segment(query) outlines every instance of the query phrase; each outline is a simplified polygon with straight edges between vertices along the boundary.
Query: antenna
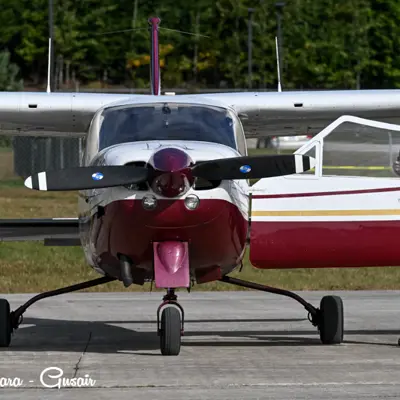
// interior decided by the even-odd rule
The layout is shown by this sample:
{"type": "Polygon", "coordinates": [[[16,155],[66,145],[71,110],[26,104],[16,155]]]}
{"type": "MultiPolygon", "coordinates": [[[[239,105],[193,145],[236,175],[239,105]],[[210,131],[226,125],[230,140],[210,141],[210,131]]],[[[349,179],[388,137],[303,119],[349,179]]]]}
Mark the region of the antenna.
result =
{"type": "Polygon", "coordinates": [[[54,54],[53,45],[53,0],[49,0],[48,13],[49,11],[49,37],[48,58],[48,65],[47,86],[47,90],[46,88],[47,94],[51,92],[52,85],[53,65],[53,58],[54,54]]]}
{"type": "Polygon", "coordinates": [[[52,56],[51,58],[52,50],[52,38],[49,38],[48,57],[48,67],[47,86],[47,90],[46,88],[47,93],[50,93],[51,91],[51,84],[52,66],[52,56]]]}
{"type": "Polygon", "coordinates": [[[278,37],[276,35],[275,39],[276,47],[277,68],[278,80],[278,92],[282,92],[281,79],[280,59],[279,46],[278,37]]]}

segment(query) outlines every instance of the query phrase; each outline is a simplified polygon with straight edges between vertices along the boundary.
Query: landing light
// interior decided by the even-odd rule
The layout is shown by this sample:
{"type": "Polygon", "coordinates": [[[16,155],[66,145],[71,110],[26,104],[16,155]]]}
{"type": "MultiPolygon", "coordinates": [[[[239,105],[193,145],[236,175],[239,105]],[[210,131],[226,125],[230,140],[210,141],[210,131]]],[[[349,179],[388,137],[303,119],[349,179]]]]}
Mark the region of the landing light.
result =
{"type": "Polygon", "coordinates": [[[145,196],[142,200],[142,205],[145,210],[154,210],[157,206],[157,199],[153,196],[145,196]]]}
{"type": "Polygon", "coordinates": [[[196,195],[190,195],[186,197],[184,201],[186,208],[190,210],[194,210],[199,206],[200,200],[196,195]]]}

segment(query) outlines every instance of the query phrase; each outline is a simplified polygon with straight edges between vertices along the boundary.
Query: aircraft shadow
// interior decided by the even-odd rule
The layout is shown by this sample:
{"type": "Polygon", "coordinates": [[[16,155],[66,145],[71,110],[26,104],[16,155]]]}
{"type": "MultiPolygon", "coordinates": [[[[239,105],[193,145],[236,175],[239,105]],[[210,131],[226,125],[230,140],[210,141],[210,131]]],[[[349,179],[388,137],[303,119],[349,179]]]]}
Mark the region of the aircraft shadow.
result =
{"type": "MultiPolygon", "coordinates": [[[[1,349],[1,351],[26,351],[45,352],[49,351],[101,353],[112,354],[133,352],[140,355],[158,355],[158,353],[146,353],[146,351],[159,350],[159,339],[156,333],[156,322],[146,320],[142,321],[133,320],[129,321],[98,321],[94,322],[58,320],[35,318],[25,318],[24,323],[14,336],[9,349],[1,349]],[[137,331],[133,329],[112,325],[123,324],[147,323],[154,326],[154,331],[137,331]]],[[[317,330],[311,330],[241,330],[237,331],[209,330],[192,330],[186,331],[182,346],[188,347],[239,346],[247,347],[268,346],[308,346],[321,345],[317,330]],[[201,338],[208,336],[219,336],[219,340],[201,338]]],[[[400,332],[395,330],[345,330],[345,343],[352,344],[368,344],[372,345],[397,346],[393,343],[377,343],[372,341],[358,340],[352,340],[351,335],[396,335],[400,332]]],[[[259,323],[288,322],[305,321],[301,319],[250,319],[188,320],[187,323],[210,322],[240,322],[259,323]]]]}

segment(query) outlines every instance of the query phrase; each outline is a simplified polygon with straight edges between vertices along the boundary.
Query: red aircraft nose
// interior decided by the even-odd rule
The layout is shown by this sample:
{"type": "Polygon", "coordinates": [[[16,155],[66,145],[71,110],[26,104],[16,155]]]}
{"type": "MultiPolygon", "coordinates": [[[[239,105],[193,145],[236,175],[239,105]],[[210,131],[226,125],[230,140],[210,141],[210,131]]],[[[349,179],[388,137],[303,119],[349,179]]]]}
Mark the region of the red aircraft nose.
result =
{"type": "Polygon", "coordinates": [[[164,148],[155,153],[149,162],[155,170],[155,176],[151,183],[151,186],[154,191],[166,197],[176,197],[183,194],[193,185],[194,179],[191,173],[190,167],[193,163],[193,162],[189,155],[182,150],[175,148],[164,148]]]}

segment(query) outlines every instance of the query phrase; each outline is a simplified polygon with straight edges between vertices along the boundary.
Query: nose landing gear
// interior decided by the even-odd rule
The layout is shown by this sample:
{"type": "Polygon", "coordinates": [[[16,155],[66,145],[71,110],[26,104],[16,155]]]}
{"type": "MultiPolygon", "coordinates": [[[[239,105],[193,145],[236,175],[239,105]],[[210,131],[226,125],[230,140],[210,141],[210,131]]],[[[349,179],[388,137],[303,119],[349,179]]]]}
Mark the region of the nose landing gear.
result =
{"type": "Polygon", "coordinates": [[[162,355],[172,356],[179,355],[181,344],[181,337],[184,333],[184,311],[181,305],[177,302],[177,298],[174,289],[168,289],[166,295],[164,296],[162,304],[158,307],[157,314],[157,329],[160,340],[160,348],[162,355]]]}

